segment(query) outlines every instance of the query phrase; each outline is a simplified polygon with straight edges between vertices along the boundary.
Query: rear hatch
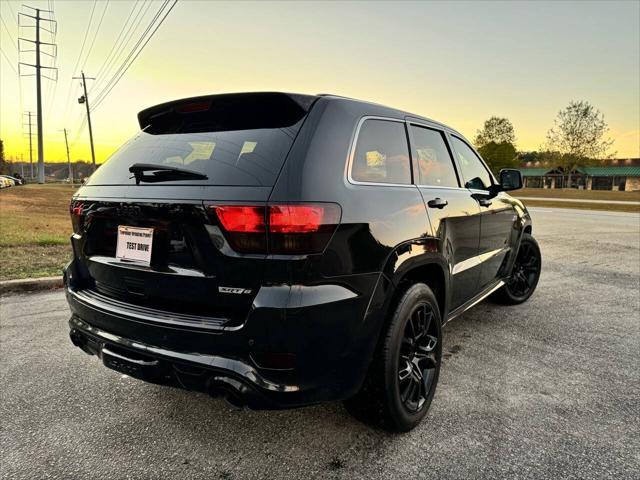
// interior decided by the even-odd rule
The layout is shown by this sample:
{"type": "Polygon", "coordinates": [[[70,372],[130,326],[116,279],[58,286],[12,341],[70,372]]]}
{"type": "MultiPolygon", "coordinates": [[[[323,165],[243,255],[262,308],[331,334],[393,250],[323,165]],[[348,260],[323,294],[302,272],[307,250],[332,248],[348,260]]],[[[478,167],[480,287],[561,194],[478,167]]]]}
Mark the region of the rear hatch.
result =
{"type": "Polygon", "coordinates": [[[151,312],[158,310],[189,316],[215,318],[236,324],[245,319],[262,280],[266,251],[251,243],[262,242],[259,233],[243,233],[244,225],[251,223],[251,215],[264,209],[274,184],[315,97],[270,93],[208,96],[178,101],[153,107],[138,114],[142,131],[126,144],[95,172],[74,198],[71,207],[74,251],[80,274],[75,281],[76,288],[99,299],[118,302],[151,312]],[[241,224],[228,231],[220,220],[220,213],[226,206],[234,216],[231,220],[241,224]],[[257,209],[246,212],[232,210],[237,204],[257,209]]]}

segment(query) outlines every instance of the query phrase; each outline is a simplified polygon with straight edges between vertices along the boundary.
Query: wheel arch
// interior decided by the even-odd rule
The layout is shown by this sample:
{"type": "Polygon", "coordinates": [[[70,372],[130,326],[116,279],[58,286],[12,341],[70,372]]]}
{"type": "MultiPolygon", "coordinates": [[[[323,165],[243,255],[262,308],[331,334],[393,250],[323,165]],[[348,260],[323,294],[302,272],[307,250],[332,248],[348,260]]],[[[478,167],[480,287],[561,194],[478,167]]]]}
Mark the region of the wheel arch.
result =
{"type": "Polygon", "coordinates": [[[424,283],[432,290],[436,298],[442,319],[445,318],[448,307],[449,280],[447,272],[440,262],[432,260],[413,266],[400,274],[392,281],[395,287],[391,297],[390,309],[396,304],[398,299],[409,286],[418,283],[424,283]]]}
{"type": "MultiPolygon", "coordinates": [[[[447,261],[435,245],[428,243],[428,251],[407,257],[402,262],[389,263],[383,274],[389,279],[390,287],[386,295],[385,316],[385,324],[392,309],[408,286],[415,283],[423,283],[430,287],[436,297],[442,319],[446,318],[446,313],[449,307],[450,289],[450,270],[447,261]]],[[[394,254],[388,261],[393,262],[394,254]]],[[[402,258],[399,254],[397,258],[402,258]]]]}
{"type": "Polygon", "coordinates": [[[357,377],[350,390],[353,395],[361,388],[379,345],[390,322],[394,307],[409,285],[420,282],[430,287],[436,297],[443,323],[446,317],[449,305],[450,291],[450,276],[447,262],[438,251],[420,254],[398,263],[398,257],[403,255],[396,250],[388,259],[386,269],[380,275],[371,300],[365,314],[360,338],[355,343],[351,353],[355,362],[361,365],[357,377]]]}
{"type": "Polygon", "coordinates": [[[366,316],[376,317],[376,321],[369,325],[364,357],[359,357],[365,359],[359,372],[359,379],[352,385],[351,394],[354,394],[361,389],[374,358],[374,353],[378,350],[392,319],[394,309],[402,296],[409,286],[416,283],[425,283],[433,292],[439,307],[442,323],[446,317],[450,295],[450,279],[449,270],[445,259],[435,253],[421,255],[410,259],[400,264],[393,273],[385,272],[381,273],[376,289],[379,301],[374,301],[370,304],[366,316]]]}

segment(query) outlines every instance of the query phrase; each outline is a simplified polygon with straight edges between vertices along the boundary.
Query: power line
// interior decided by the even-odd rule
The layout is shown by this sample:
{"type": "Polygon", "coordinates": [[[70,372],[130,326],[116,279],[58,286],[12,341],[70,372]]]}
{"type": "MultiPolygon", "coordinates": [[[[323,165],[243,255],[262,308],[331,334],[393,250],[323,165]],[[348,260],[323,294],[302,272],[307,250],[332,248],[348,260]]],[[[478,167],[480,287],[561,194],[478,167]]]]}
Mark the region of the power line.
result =
{"type": "MultiPolygon", "coordinates": [[[[19,93],[20,111],[24,110],[23,109],[23,98],[20,74],[19,73],[19,67],[17,68],[15,67],[13,62],[11,62],[7,54],[0,47],[0,50],[5,59],[13,71],[16,73],[19,93]]],[[[4,16],[0,15],[0,19],[16,51],[17,60],[16,64],[18,64],[20,60],[19,57],[19,49],[17,44],[14,40],[12,35],[7,25],[4,20],[4,16]]],[[[8,7],[11,13],[11,16],[18,27],[18,18],[11,6],[10,2],[6,1],[8,2],[4,2],[8,7]]]]}
{"type": "Polygon", "coordinates": [[[104,9],[103,10],[90,46],[85,57],[85,59],[81,67],[81,71],[85,67],[94,45],[99,32],[106,12],[109,5],[109,0],[106,0],[104,9]]]}
{"type": "MultiPolygon", "coordinates": [[[[76,71],[83,53],[87,37],[90,30],[91,25],[97,1],[98,0],[94,0],[89,20],[80,51],[72,72],[72,76],[76,71]]],[[[67,116],[70,103],[69,103],[74,82],[73,83],[73,79],[70,82],[65,102],[65,109],[63,115],[63,121],[66,121],[67,116]]]]}
{"type": "MultiPolygon", "coordinates": [[[[151,3],[144,7],[148,0],[144,0],[141,4],[136,3],[132,9],[131,13],[127,18],[112,48],[110,53],[96,76],[98,79],[89,90],[89,94],[93,95],[93,92],[97,90],[97,87],[103,79],[102,72],[106,72],[110,69],[113,62],[117,60],[122,50],[126,45],[133,34],[137,29],[144,16],[151,5],[151,3]],[[140,7],[134,15],[133,13],[136,9],[138,5],[140,7]]],[[[72,143],[73,148],[83,132],[86,125],[87,118],[79,112],[73,123],[74,125],[81,124],[77,129],[77,133],[72,143]]]]}
{"type": "Polygon", "coordinates": [[[72,150],[80,138],[81,134],[83,133],[84,129],[86,126],[87,117],[85,115],[82,119],[80,127],[79,127],[75,136],[74,139],[71,144],[71,145],[72,150]]]}
{"type": "Polygon", "coordinates": [[[4,26],[9,37],[17,52],[18,48],[17,45],[12,36],[5,22],[3,17],[0,16],[0,20],[4,26]]]}
{"type": "MultiPolygon", "coordinates": [[[[2,48],[0,46],[0,51],[11,68],[16,74],[17,75],[19,76],[18,72],[11,61],[10,60],[2,48]]],[[[18,82],[20,81],[18,78],[18,82]]]]}
{"type": "MultiPolygon", "coordinates": [[[[49,117],[53,107],[56,93],[57,91],[58,79],[56,75],[56,80],[48,84],[46,96],[48,104],[47,108],[46,117],[49,117]]],[[[56,20],[54,8],[54,0],[48,0],[47,4],[50,11],[50,16],[55,22],[56,20]]],[[[52,38],[52,43],[56,43],[57,33],[57,28],[53,31],[52,38]]],[[[57,68],[57,54],[53,59],[53,68],[57,68]]]]}
{"type": "MultiPolygon", "coordinates": [[[[103,72],[106,76],[106,73],[111,67],[113,63],[118,57],[124,47],[131,37],[129,33],[135,23],[136,30],[144,15],[151,5],[151,3],[148,4],[142,17],[138,20],[138,18],[143,11],[145,3],[147,3],[147,0],[143,0],[141,4],[139,0],[137,0],[133,7],[118,36],[114,42],[110,51],[101,67],[100,67],[96,76],[99,78],[103,78],[103,72]],[[139,5],[140,7],[135,15],[133,14],[139,5]],[[139,22],[136,24],[136,19],[139,22]],[[130,27],[127,29],[127,24],[130,27]],[[126,28],[126,33],[123,35],[126,28]]],[[[97,81],[91,88],[90,93],[93,93],[99,84],[97,81]]]]}
{"type": "Polygon", "coordinates": [[[108,67],[109,73],[105,78],[107,78],[100,85],[100,91],[103,92],[110,84],[121,70],[123,66],[130,57],[133,51],[139,46],[141,41],[146,35],[159,16],[161,11],[165,8],[169,1],[170,0],[164,0],[164,2],[155,14],[140,36],[135,44],[131,49],[128,54],[125,54],[125,58],[120,65],[113,70],[111,68],[115,62],[122,59],[121,54],[127,47],[130,41],[134,36],[138,30],[138,28],[153,3],[149,2],[145,9],[141,8],[138,14],[143,13],[136,21],[132,22],[124,36],[121,44],[118,48],[108,67]]]}
{"type": "MultiPolygon", "coordinates": [[[[83,51],[88,37],[88,34],[91,28],[92,20],[95,10],[95,1],[93,7],[83,43],[83,47],[81,49],[80,54],[76,63],[76,69],[81,60],[82,62],[81,71],[85,67],[90,56],[102,24],[109,5],[109,0],[107,0],[104,7],[91,41],[83,61],[82,60],[83,51]]],[[[69,100],[70,96],[68,94],[65,109],[64,119],[66,121],[69,104],[69,100]]],[[[72,92],[72,86],[70,86],[69,92],[72,92]]],[[[86,97],[86,90],[85,95],[86,97]]]]}
{"type": "Polygon", "coordinates": [[[14,11],[12,7],[11,8],[11,3],[8,1],[5,2],[5,3],[8,7],[11,12],[11,15],[14,20],[16,23],[17,25],[17,16],[14,11]]]}
{"type": "MultiPolygon", "coordinates": [[[[12,69],[17,72],[17,80],[19,95],[20,113],[24,110],[23,100],[23,96],[21,78],[19,72],[19,66],[17,71],[12,63],[11,65],[12,69]]],[[[19,33],[19,22],[18,17],[12,7],[10,2],[7,1],[3,3],[6,4],[9,9],[11,13],[11,16],[16,24],[19,33]]],[[[19,49],[16,48],[17,62],[18,64],[20,60],[19,55],[19,49]]],[[[24,135],[24,125],[22,121],[20,121],[22,132],[24,135]]],[[[3,53],[8,61],[8,58],[4,52],[3,53]]],[[[6,23],[5,26],[6,29],[6,23]]]]}
{"type": "Polygon", "coordinates": [[[73,68],[72,73],[74,73],[77,69],[83,54],[86,43],[87,38],[91,27],[92,21],[97,3],[97,0],[94,0],[88,24],[86,29],[81,48],[80,53],[73,68]]]}
{"type": "MultiPolygon", "coordinates": [[[[97,108],[111,91],[134,62],[163,23],[172,10],[178,2],[178,0],[174,0],[174,1],[157,24],[155,28],[147,38],[135,55],[116,79],[114,83],[98,94],[98,98],[93,107],[93,111],[97,108]]],[[[124,61],[126,62],[129,57],[124,61]]],[[[164,8],[164,4],[162,8],[164,8]]]]}

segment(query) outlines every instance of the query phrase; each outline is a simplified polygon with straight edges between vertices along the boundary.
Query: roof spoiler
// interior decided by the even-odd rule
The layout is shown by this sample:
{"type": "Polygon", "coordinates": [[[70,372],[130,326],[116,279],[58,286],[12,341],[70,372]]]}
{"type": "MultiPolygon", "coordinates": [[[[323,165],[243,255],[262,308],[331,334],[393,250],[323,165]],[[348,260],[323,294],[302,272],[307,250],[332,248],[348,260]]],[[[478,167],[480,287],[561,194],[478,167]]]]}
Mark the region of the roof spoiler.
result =
{"type": "Polygon", "coordinates": [[[204,130],[204,123],[208,124],[208,129],[227,130],[246,128],[263,128],[284,126],[295,123],[307,113],[318,97],[311,95],[293,94],[277,92],[254,92],[210,95],[180,99],[150,107],[138,113],[139,127],[149,133],[174,133],[183,132],[185,128],[192,128],[194,121],[204,130]]]}

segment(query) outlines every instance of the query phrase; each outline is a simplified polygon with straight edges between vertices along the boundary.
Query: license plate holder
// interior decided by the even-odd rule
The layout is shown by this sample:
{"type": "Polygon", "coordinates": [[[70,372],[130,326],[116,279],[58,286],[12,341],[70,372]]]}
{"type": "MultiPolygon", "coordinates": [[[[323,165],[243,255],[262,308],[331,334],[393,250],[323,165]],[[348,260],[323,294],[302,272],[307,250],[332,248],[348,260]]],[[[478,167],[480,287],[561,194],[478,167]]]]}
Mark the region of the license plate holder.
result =
{"type": "Polygon", "coordinates": [[[123,225],[119,225],[118,230],[116,254],[116,258],[127,261],[131,261],[149,266],[151,262],[151,258],[153,242],[153,228],[147,228],[135,227],[123,225]]]}

